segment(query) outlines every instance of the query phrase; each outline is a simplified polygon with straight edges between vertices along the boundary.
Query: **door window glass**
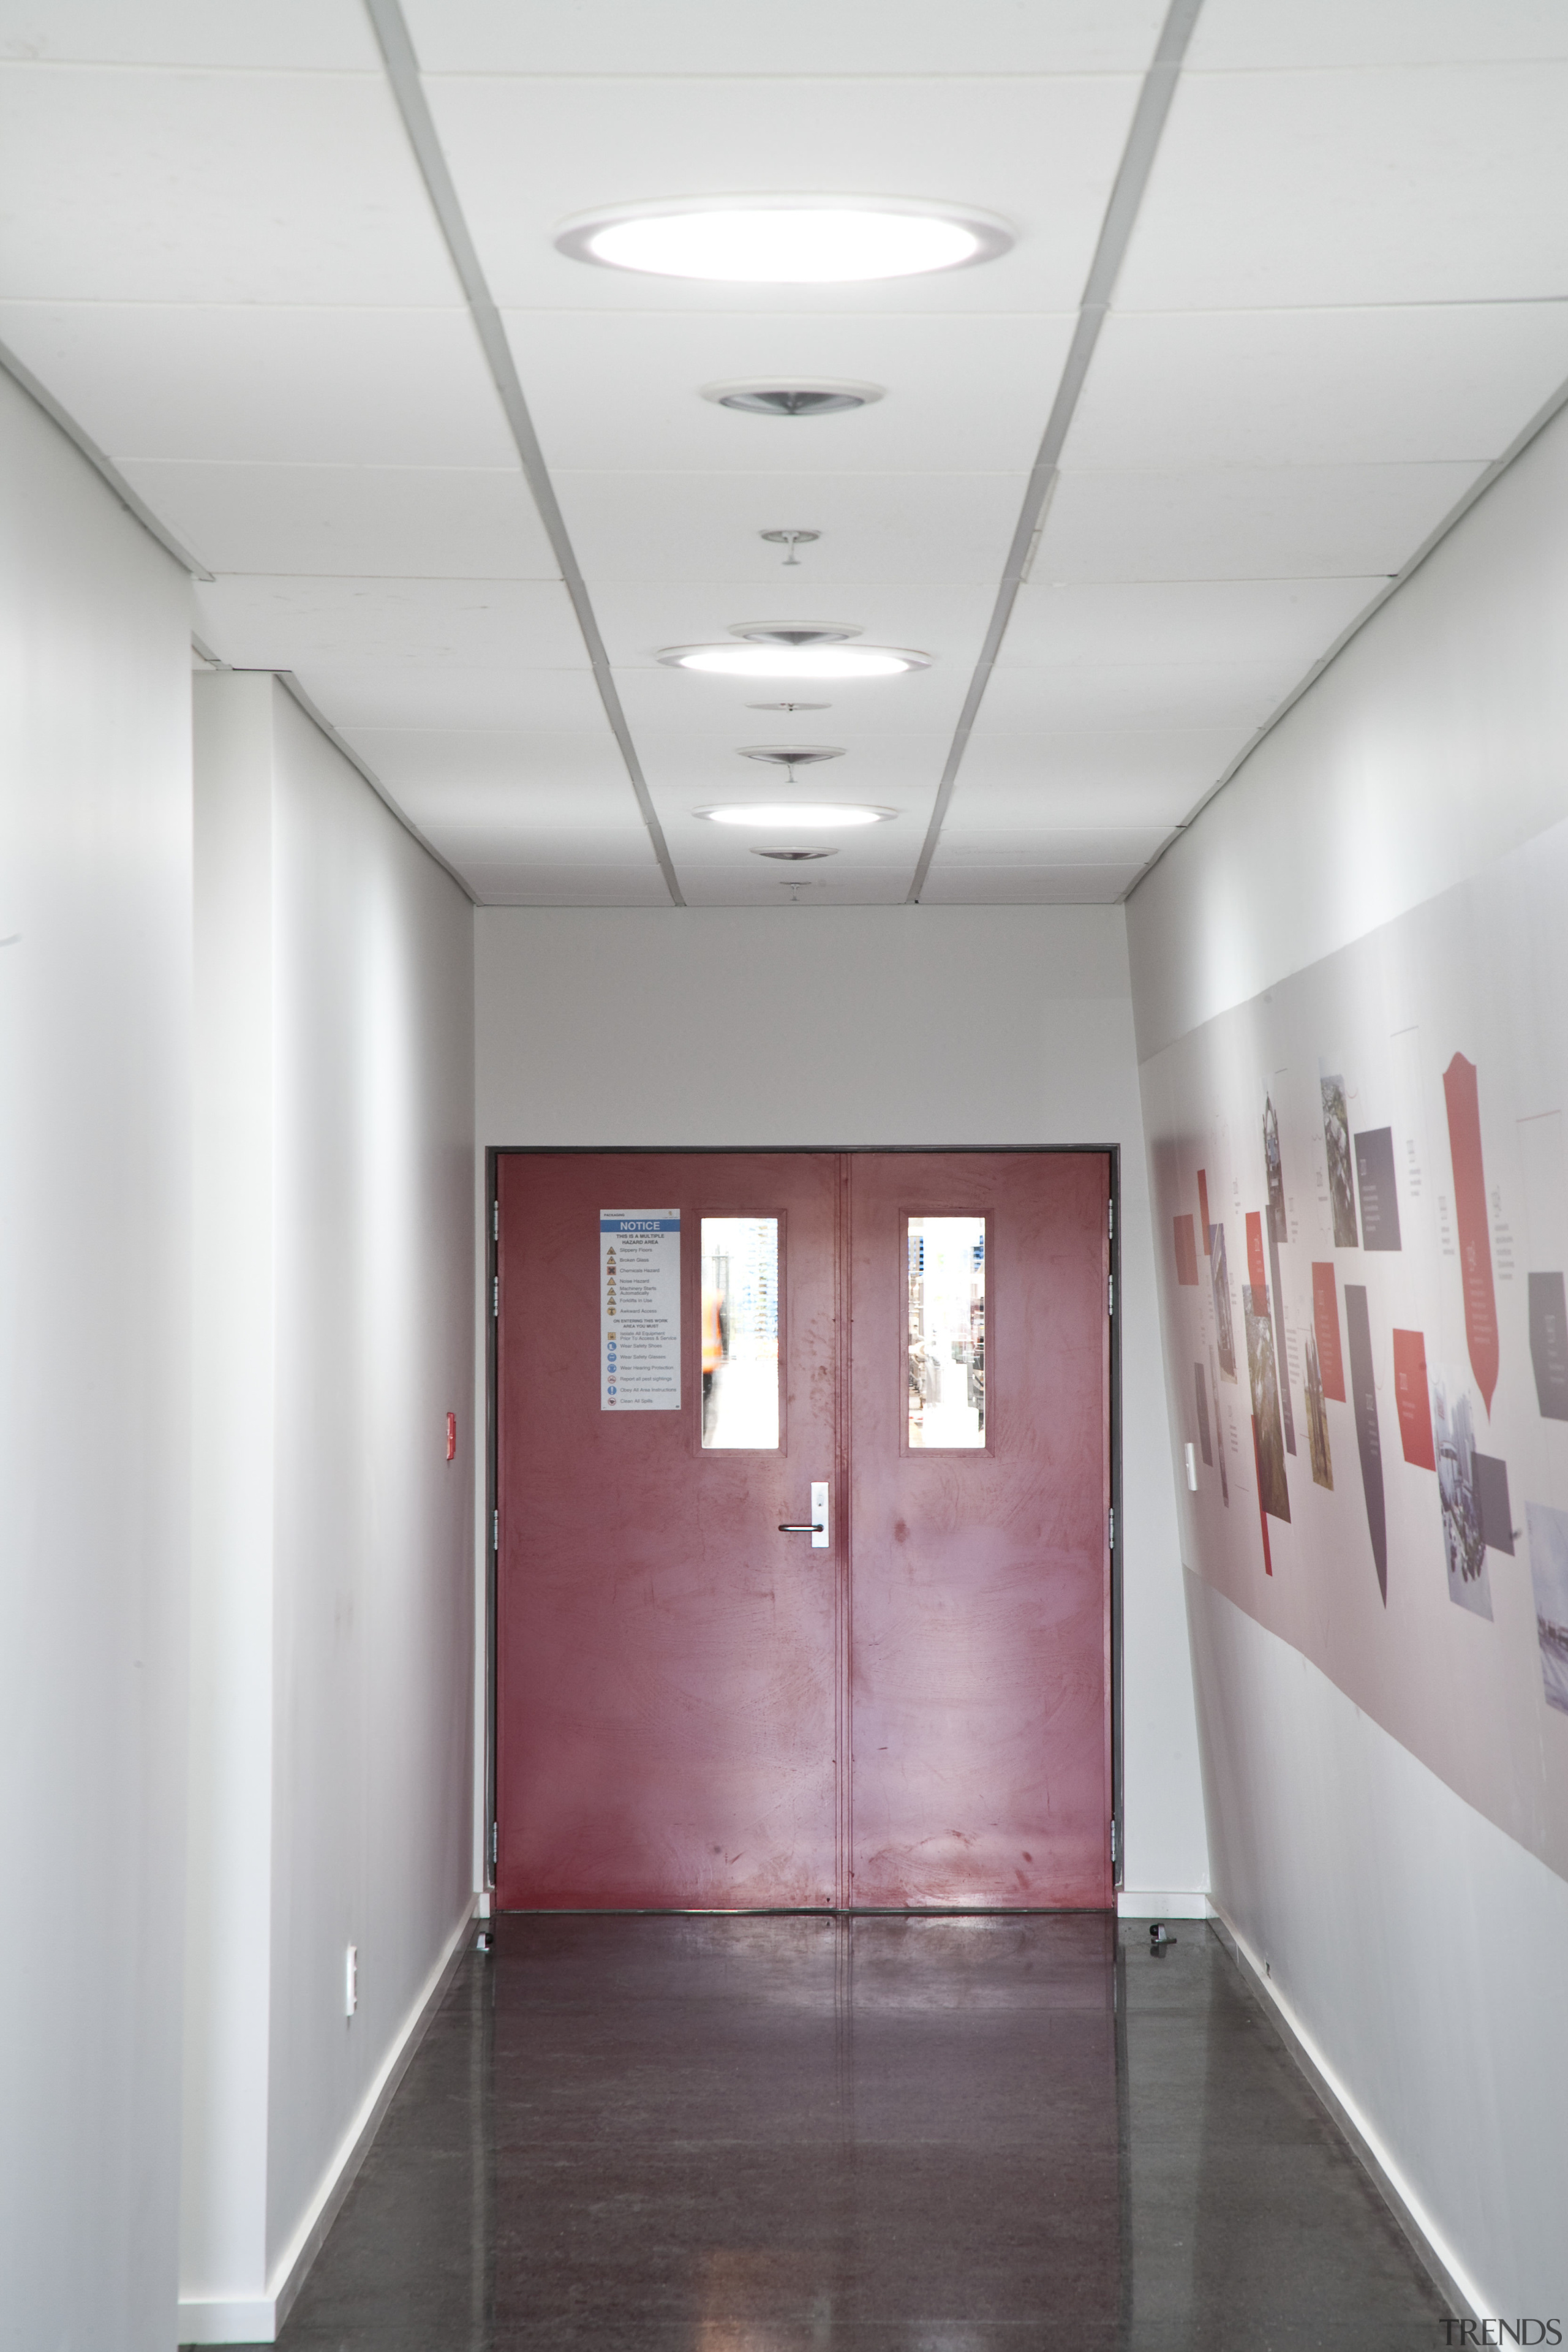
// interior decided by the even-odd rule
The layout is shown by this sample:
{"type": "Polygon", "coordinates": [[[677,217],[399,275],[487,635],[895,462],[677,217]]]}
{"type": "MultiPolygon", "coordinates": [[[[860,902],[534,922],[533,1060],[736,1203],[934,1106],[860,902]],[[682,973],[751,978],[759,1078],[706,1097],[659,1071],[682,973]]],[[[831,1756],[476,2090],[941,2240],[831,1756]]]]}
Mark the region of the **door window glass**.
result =
{"type": "Polygon", "coordinates": [[[984,1218],[978,1216],[911,1216],[908,1218],[907,1436],[910,1448],[982,1448],[985,1444],[984,1218]]]}
{"type": "Polygon", "coordinates": [[[704,1449],[777,1450],[779,1444],[778,1218],[703,1217],[701,1221],[701,1442],[704,1449]]]}

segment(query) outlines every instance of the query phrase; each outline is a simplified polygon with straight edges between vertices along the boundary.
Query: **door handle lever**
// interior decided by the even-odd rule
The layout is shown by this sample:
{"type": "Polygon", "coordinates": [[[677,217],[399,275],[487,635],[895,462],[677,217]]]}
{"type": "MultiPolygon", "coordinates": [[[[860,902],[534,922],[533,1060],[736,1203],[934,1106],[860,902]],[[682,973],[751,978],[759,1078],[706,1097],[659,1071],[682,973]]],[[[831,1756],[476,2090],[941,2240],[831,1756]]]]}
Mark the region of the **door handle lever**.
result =
{"type": "Polygon", "coordinates": [[[812,1549],[828,1549],[830,1540],[828,1524],[828,1483],[825,1481],[812,1483],[811,1495],[812,1521],[805,1523],[779,1523],[779,1532],[807,1533],[812,1537],[812,1549]]]}

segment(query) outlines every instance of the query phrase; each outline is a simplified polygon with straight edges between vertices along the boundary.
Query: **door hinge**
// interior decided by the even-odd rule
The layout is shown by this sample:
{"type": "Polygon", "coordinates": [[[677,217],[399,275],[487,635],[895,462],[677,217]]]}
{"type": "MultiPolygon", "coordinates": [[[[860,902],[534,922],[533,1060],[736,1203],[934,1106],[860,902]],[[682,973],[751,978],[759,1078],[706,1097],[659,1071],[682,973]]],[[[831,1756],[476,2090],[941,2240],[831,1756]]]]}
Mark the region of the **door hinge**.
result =
{"type": "Polygon", "coordinates": [[[1108,1516],[1108,1542],[1110,1549],[1114,1550],[1116,1540],[1116,1529],[1114,1507],[1110,1507],[1108,1516]]]}
{"type": "Polygon", "coordinates": [[[492,1202],[492,1240],[499,1240],[499,1198],[492,1202]]]}
{"type": "Polygon", "coordinates": [[[492,1287],[492,1318],[499,1318],[499,1273],[493,1277],[492,1287]]]}
{"type": "Polygon", "coordinates": [[[492,1550],[499,1552],[499,1507],[492,1514],[492,1550]]]}
{"type": "Polygon", "coordinates": [[[1114,1275],[1108,1275],[1108,1316],[1114,1316],[1114,1275]]]}
{"type": "Polygon", "coordinates": [[[1117,1862],[1117,1824],[1113,1817],[1110,1824],[1110,1853],[1113,1869],[1117,1862]]]}
{"type": "Polygon", "coordinates": [[[492,1873],[496,1870],[498,1864],[499,1823],[492,1819],[489,1833],[489,1861],[492,1873]]]}
{"type": "Polygon", "coordinates": [[[1108,1199],[1108,1236],[1114,1239],[1114,1199],[1108,1199]]]}

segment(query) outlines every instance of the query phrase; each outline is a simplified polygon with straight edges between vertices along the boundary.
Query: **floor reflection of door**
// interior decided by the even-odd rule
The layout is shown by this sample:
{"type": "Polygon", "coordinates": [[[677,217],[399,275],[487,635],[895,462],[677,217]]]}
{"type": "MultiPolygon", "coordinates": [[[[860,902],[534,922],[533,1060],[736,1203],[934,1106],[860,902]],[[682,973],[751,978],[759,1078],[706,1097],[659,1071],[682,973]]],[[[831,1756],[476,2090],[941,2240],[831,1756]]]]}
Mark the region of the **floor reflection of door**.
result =
{"type": "Polygon", "coordinates": [[[497,1887],[503,1909],[1110,1905],[1108,1160],[1103,1153],[518,1153],[499,1160],[497,1887]],[[662,1369],[639,1312],[658,1310],[657,1279],[610,1212],[658,1211],[665,1262],[679,1270],[679,1359],[662,1369]],[[825,1543],[810,1532],[817,1483],[828,1487],[825,1543]]]}

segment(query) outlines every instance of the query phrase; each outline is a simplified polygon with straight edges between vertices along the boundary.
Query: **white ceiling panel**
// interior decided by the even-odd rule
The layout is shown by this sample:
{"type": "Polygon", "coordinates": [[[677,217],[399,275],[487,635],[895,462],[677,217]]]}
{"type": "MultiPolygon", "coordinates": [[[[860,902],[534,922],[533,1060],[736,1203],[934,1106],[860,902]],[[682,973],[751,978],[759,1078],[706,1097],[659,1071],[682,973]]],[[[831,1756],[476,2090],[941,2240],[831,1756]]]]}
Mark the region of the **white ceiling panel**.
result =
{"type": "Polygon", "coordinates": [[[194,585],[197,630],[223,660],[234,667],[296,669],[363,661],[468,668],[513,662],[537,667],[586,668],[586,655],[564,587],[548,583],[347,580],[242,575],[194,585]]]}
{"type": "Polygon", "coordinates": [[[132,463],[121,469],[150,507],[216,572],[342,575],[549,580],[559,576],[552,551],[520,469],[424,469],[363,467],[132,463]]]}
{"type": "Polygon", "coordinates": [[[234,306],[212,309],[0,302],[0,337],[100,445],[119,461],[242,462],[510,468],[517,456],[467,314],[459,311],[342,310],[234,306]]]}
{"type": "Polygon", "coordinates": [[[1026,472],[1033,464],[1074,330],[1071,315],[971,317],[956,333],[949,320],[928,317],[757,316],[749,308],[715,315],[509,313],[507,330],[543,452],[552,469],[700,472],[826,476],[861,472],[969,472],[982,460],[987,470],[1026,472]],[[879,384],[888,396],[856,412],[783,418],[730,410],[700,395],[706,385],[782,378],[879,384]]]}
{"type": "Polygon", "coordinates": [[[595,0],[595,6],[520,9],[513,0],[405,0],[405,15],[426,72],[597,75],[612,61],[617,73],[656,76],[898,74],[903,76],[1142,71],[1152,53],[1164,13],[1163,0],[980,0],[960,11],[943,0],[792,0],[786,12],[737,8],[733,0],[595,0]]]}
{"type": "Polygon", "coordinates": [[[1192,71],[1361,67],[1514,59],[1568,58],[1568,16],[1560,0],[1205,0],[1187,53],[1187,65],[1192,71]]]}
{"type": "Polygon", "coordinates": [[[1262,724],[1299,674],[1279,667],[1225,664],[1222,660],[1161,666],[1134,660],[1121,666],[995,669],[992,675],[971,740],[972,750],[996,738],[1045,740],[1058,732],[1087,740],[1098,736],[1109,742],[1121,733],[1228,732],[1262,724]]]}
{"type": "Polygon", "coordinates": [[[1089,831],[1107,827],[1145,828],[1181,822],[1223,772],[1255,730],[1243,725],[1226,729],[1142,735],[1111,728],[1100,732],[994,739],[972,747],[959,777],[943,830],[943,840],[960,840],[991,828],[1024,835],[1032,828],[1089,831]]]}
{"type": "Polygon", "coordinates": [[[985,867],[945,864],[939,857],[932,866],[921,892],[921,903],[929,905],[1027,905],[1114,904],[1123,896],[1145,861],[1130,859],[1106,866],[1071,864],[1026,866],[1015,861],[985,867]]]}
{"type": "MultiPolygon", "coordinates": [[[[662,197],[775,191],[900,195],[979,206],[1008,219],[1018,234],[1013,251],[983,266],[884,285],[813,288],[810,308],[833,315],[1072,310],[1079,299],[1140,87],[1132,75],[1016,78],[662,79],[651,84],[633,76],[550,79],[434,77],[430,101],[492,295],[503,308],[729,312],[736,289],[586,266],[559,254],[552,241],[563,222],[584,210],[662,197]]],[[[800,288],[746,288],[746,309],[761,312],[802,309],[800,288]]]]}
{"type": "Polygon", "coordinates": [[[1134,310],[1307,307],[1561,299],[1568,283],[1568,208],[1563,202],[1563,154],[1568,115],[1568,61],[1490,66],[1183,77],[1116,292],[1120,307],[1134,310]]]}
{"type": "Polygon", "coordinates": [[[132,7],[123,0],[0,0],[0,58],[22,62],[120,63],[131,65],[377,71],[380,60],[362,0],[268,0],[263,8],[251,0],[138,0],[132,7]]]}
{"type": "Polygon", "coordinates": [[[1273,578],[1395,573],[1485,467],[1479,461],[1438,465],[1205,468],[1066,473],[1055,491],[1034,577],[1058,582],[1273,578]]]}
{"type": "Polygon", "coordinates": [[[669,907],[668,890],[650,850],[646,864],[637,868],[619,864],[602,866],[589,861],[555,865],[530,859],[521,846],[510,853],[442,852],[463,876],[481,906],[669,907]]]}
{"type": "Polygon", "coordinates": [[[780,478],[771,474],[647,472],[583,473],[557,471],[554,483],[580,563],[590,583],[729,580],[759,591],[869,583],[969,583],[994,587],[1016,529],[1027,477],[1021,474],[851,473],[780,478]],[[763,530],[820,529],[818,543],[790,551],[762,540],[763,530]]]}
{"type": "Polygon", "coordinates": [[[531,730],[505,733],[343,728],[343,735],[402,803],[443,810],[445,822],[472,825],[493,821],[527,823],[547,835],[563,830],[611,830],[640,843],[647,836],[616,744],[606,727],[600,740],[584,735],[552,739],[531,730]]]}
{"type": "Polygon", "coordinates": [[[162,72],[0,65],[0,282],[10,298],[175,303],[245,302],[438,305],[454,299],[456,281],[388,89],[379,75],[162,72]]]}
{"type": "Polygon", "coordinates": [[[1058,831],[1044,824],[1016,831],[979,831],[944,835],[939,855],[942,869],[996,867],[1016,862],[1021,866],[1111,866],[1148,858],[1166,836],[1171,827],[1163,825],[1089,832],[1058,831]]]}
{"type": "MultiPolygon", "coordinates": [[[[1384,584],[1376,575],[1349,579],[1025,584],[1018,593],[999,658],[1002,667],[1123,667],[1135,663],[1157,669],[1194,665],[1203,672],[1241,667],[1293,681],[1384,584]]],[[[997,708],[994,683],[982,707],[981,727],[990,723],[997,708]]]]}
{"type": "Polygon", "coordinates": [[[1114,316],[1107,321],[1064,454],[1068,467],[1115,466],[1366,464],[1494,458],[1568,376],[1568,301],[1325,311],[1312,310],[1114,316]]]}
{"type": "Polygon", "coordinates": [[[616,676],[617,691],[638,743],[668,753],[688,748],[696,755],[726,754],[738,745],[758,742],[832,742],[858,751],[874,743],[888,745],[904,755],[929,746],[944,725],[950,735],[969,681],[964,676],[955,695],[953,678],[940,668],[857,687],[789,689],[716,680],[655,665],[646,669],[622,669],[616,676]],[[785,698],[796,701],[793,713],[773,706],[785,698]]]}
{"type": "Polygon", "coordinates": [[[296,670],[308,694],[346,730],[361,725],[440,732],[536,730],[542,737],[609,732],[595,680],[587,669],[534,669],[510,663],[484,668],[454,664],[436,668],[359,660],[348,667],[306,660],[296,670]]]}

